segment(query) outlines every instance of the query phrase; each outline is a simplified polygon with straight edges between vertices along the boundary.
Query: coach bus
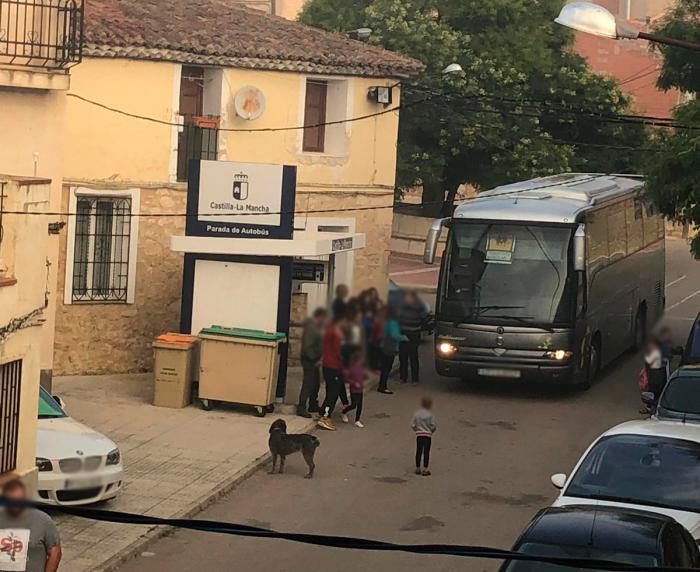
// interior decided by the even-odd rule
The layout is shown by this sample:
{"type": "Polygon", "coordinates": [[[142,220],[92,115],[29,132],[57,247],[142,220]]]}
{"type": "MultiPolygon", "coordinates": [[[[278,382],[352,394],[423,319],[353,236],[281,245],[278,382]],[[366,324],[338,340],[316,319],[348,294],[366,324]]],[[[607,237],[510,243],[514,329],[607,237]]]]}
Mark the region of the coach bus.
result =
{"type": "Polygon", "coordinates": [[[449,229],[441,264],[436,309],[436,363],[438,374],[466,378],[501,378],[575,384],[586,389],[601,368],[627,350],[642,345],[647,331],[662,315],[665,303],[665,222],[643,195],[643,179],[637,176],[566,173],[495,188],[457,207],[451,218],[435,220],[425,244],[425,263],[433,264],[442,229],[449,229]]]}

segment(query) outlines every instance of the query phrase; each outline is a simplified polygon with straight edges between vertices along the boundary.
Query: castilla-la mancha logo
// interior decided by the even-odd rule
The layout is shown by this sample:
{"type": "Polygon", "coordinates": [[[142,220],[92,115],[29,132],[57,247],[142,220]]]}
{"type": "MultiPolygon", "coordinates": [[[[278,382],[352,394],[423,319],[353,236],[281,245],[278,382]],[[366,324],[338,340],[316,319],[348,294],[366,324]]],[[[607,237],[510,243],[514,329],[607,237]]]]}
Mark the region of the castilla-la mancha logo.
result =
{"type": "Polygon", "coordinates": [[[234,199],[242,201],[247,199],[249,194],[249,179],[247,174],[241,173],[234,175],[233,180],[233,197],[234,199]]]}

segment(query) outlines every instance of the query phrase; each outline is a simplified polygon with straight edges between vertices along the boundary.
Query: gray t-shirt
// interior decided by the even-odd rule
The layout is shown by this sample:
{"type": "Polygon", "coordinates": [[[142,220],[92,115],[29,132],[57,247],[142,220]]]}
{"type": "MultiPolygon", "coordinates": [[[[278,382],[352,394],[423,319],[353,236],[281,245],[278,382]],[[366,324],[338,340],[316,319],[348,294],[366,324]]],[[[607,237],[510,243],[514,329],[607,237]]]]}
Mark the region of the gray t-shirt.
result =
{"type": "Polygon", "coordinates": [[[29,508],[21,516],[14,518],[3,509],[0,509],[0,572],[44,572],[48,550],[60,544],[59,534],[56,526],[47,514],[38,510],[29,508]]]}

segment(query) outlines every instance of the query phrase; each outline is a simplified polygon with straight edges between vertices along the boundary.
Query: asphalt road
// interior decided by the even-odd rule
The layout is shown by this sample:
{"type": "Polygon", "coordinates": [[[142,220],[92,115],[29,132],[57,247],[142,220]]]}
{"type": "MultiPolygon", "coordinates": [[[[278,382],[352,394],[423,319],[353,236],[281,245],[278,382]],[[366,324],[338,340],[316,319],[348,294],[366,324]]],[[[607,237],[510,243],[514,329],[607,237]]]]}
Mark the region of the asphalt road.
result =
{"type": "MultiPolygon", "coordinates": [[[[407,543],[457,543],[509,548],[529,519],[557,496],[549,480],[550,474],[569,471],[586,446],[601,432],[619,422],[639,417],[637,373],[641,365],[640,355],[625,355],[605,370],[593,388],[586,392],[548,391],[512,383],[469,384],[438,377],[433,369],[430,344],[423,347],[424,371],[420,387],[398,386],[393,397],[371,393],[366,397],[365,430],[343,425],[336,433],[319,433],[322,444],[317,454],[317,477],[310,481],[302,478],[305,468],[299,456],[288,459],[288,474],[271,476],[260,471],[225,498],[201,514],[201,518],[243,523],[288,531],[361,536],[407,543]],[[414,438],[408,424],[419,399],[425,393],[433,394],[439,427],[433,443],[432,478],[413,475],[414,438]]],[[[244,569],[248,572],[331,570],[335,572],[355,572],[359,570],[400,570],[407,566],[459,572],[496,569],[498,564],[481,560],[466,561],[456,557],[366,553],[303,546],[283,541],[247,539],[193,532],[177,532],[150,545],[147,552],[123,566],[122,572],[244,569]]],[[[668,241],[667,322],[675,329],[678,342],[683,342],[692,319],[700,309],[700,263],[692,261],[683,242],[668,241]]]]}

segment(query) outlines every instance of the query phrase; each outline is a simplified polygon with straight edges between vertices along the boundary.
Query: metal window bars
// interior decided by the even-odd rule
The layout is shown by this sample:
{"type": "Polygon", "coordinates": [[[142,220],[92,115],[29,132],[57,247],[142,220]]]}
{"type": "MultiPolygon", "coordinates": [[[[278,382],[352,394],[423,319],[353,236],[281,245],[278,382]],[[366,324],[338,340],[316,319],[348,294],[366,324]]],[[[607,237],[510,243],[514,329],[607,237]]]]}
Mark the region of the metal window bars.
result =
{"type": "Polygon", "coordinates": [[[0,365],[0,474],[7,473],[16,469],[17,455],[17,444],[19,428],[20,405],[21,389],[22,360],[17,360],[0,365]]]}
{"type": "Polygon", "coordinates": [[[131,224],[131,198],[120,197],[81,196],[77,199],[72,289],[72,302],[127,302],[131,224]]]}
{"type": "Polygon", "coordinates": [[[84,16],[84,4],[82,0],[0,0],[0,64],[4,64],[53,69],[66,69],[82,61],[84,16]]]}
{"type": "Polygon", "coordinates": [[[183,124],[178,139],[177,168],[177,181],[188,181],[190,160],[216,160],[218,151],[218,138],[219,130],[215,128],[206,128],[188,124],[183,124]]]}

